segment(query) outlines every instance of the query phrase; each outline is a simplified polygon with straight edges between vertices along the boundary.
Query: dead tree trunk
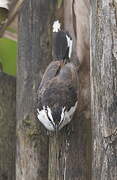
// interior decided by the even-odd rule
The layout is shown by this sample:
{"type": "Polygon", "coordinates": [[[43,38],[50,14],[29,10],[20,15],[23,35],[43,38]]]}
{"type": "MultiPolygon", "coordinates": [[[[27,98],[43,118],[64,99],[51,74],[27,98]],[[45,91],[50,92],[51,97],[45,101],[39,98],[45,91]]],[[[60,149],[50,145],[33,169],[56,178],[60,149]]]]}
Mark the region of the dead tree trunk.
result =
{"type": "MultiPolygon", "coordinates": [[[[91,143],[90,108],[90,76],[89,65],[90,67],[89,58],[90,51],[89,48],[89,9],[90,5],[89,1],[85,0],[84,1],[80,0],[68,0],[64,0],[64,14],[60,14],[63,16],[64,28],[69,31],[74,41],[73,46],[73,54],[72,61],[77,67],[79,63],[77,55],[79,56],[80,62],[80,67],[78,72],[80,88],[78,108],[71,123],[60,131],[57,136],[51,136],[49,140],[49,180],[91,180],[91,143]]],[[[59,15],[56,17],[59,18],[59,15]]]]}
{"type": "MultiPolygon", "coordinates": [[[[17,133],[18,137],[17,144],[17,153],[16,180],[36,180],[40,179],[51,180],[72,180],[76,179],[85,180],[90,180],[90,146],[91,142],[90,133],[90,111],[89,74],[89,56],[84,55],[84,60],[86,60],[86,66],[83,67],[79,73],[81,87],[78,110],[71,124],[61,130],[56,137],[53,135],[49,137],[49,163],[48,160],[48,138],[46,134],[46,130],[36,121],[33,114],[36,97],[36,92],[44,71],[48,64],[51,60],[51,30],[54,17],[64,23],[65,29],[69,31],[75,40],[76,38],[74,31],[78,31],[75,26],[73,30],[73,26],[72,20],[74,20],[74,25],[77,20],[73,19],[78,17],[77,10],[74,9],[75,6],[74,1],[64,2],[65,16],[63,14],[63,7],[58,10],[56,3],[54,7],[54,1],[40,0],[39,1],[33,0],[28,0],[24,5],[24,7],[22,8],[19,20],[19,54],[18,67],[17,90],[17,117],[18,121],[17,128],[17,133]],[[67,5],[70,9],[67,11],[67,5]],[[72,15],[68,16],[72,11],[72,15]],[[68,25],[72,23],[72,27],[68,25]],[[66,18],[69,16],[69,19],[66,18]]],[[[76,52],[74,52],[73,62],[77,64],[77,59],[76,52]]],[[[75,51],[75,45],[74,48],[75,51]]]]}
{"type": "Polygon", "coordinates": [[[107,1],[103,0],[97,1],[97,0],[92,2],[92,12],[91,21],[92,19],[91,28],[91,69],[91,97],[92,119],[92,128],[93,134],[92,138],[93,142],[93,152],[92,173],[92,180],[117,180],[117,32],[116,15],[117,11],[116,9],[116,5],[114,1],[108,0],[107,1]]]}
{"type": "Polygon", "coordinates": [[[53,1],[41,0],[26,0],[21,10],[19,18],[19,39],[18,44],[19,42],[18,62],[17,83],[17,139],[16,176],[17,180],[48,180],[48,137],[45,128],[38,122],[34,116],[34,109],[36,102],[36,93],[41,79],[44,71],[46,67],[51,60],[51,46],[50,48],[51,40],[51,33],[50,29],[52,20],[51,20],[54,7],[53,6],[53,1]]]}
{"type": "Polygon", "coordinates": [[[1,72],[0,73],[0,180],[15,180],[15,149],[16,135],[16,98],[15,100],[16,94],[16,83],[15,78],[9,76],[1,72]]]}

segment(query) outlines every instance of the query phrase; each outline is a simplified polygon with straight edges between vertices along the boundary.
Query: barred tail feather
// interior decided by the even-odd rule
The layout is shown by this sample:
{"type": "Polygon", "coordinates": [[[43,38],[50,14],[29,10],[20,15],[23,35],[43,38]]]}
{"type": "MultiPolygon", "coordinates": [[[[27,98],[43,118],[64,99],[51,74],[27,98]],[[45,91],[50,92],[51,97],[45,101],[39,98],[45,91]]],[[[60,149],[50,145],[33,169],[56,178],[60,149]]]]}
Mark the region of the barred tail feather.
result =
{"type": "Polygon", "coordinates": [[[59,21],[55,21],[53,25],[53,47],[52,52],[53,50],[53,56],[55,60],[59,60],[70,59],[72,51],[72,39],[68,33],[61,30],[60,29],[60,25],[59,21]]]}

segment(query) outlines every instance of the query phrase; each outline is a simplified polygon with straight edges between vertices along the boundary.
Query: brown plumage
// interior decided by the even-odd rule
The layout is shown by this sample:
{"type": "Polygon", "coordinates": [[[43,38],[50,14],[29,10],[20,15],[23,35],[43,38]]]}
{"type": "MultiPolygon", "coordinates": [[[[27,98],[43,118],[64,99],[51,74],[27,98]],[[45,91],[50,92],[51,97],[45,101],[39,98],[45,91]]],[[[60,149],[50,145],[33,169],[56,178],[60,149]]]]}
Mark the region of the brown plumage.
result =
{"type": "MultiPolygon", "coordinates": [[[[47,116],[48,117],[50,122],[52,121],[53,127],[54,129],[56,127],[60,129],[71,120],[72,117],[66,118],[62,118],[65,120],[61,120],[61,115],[63,108],[66,113],[69,112],[72,107],[74,107],[73,114],[75,110],[77,102],[77,95],[78,87],[77,83],[78,81],[77,76],[77,72],[75,66],[71,63],[64,64],[64,61],[52,61],[47,68],[45,72],[39,88],[38,91],[38,112],[44,109],[45,108],[46,113],[47,111],[47,107],[49,107],[51,111],[51,114],[52,118],[50,118],[48,113],[47,116]],[[62,121],[62,123],[59,122],[62,121]]],[[[45,125],[43,120],[41,120],[41,118],[38,119],[45,125]]],[[[72,113],[71,116],[73,115],[72,113]]]]}

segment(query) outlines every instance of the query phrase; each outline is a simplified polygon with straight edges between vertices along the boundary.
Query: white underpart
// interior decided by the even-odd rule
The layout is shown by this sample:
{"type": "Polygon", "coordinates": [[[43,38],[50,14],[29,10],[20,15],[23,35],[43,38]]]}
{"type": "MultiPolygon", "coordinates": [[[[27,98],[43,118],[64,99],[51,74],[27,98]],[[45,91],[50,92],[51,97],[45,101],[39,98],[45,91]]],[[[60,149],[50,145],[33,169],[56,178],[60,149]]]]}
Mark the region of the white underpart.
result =
{"type": "Polygon", "coordinates": [[[53,32],[57,32],[60,31],[61,23],[60,25],[59,20],[55,21],[54,20],[53,27],[53,32]]]}
{"type": "Polygon", "coordinates": [[[10,1],[8,0],[0,0],[0,7],[4,8],[9,9],[9,5],[10,1]]]}
{"type": "Polygon", "coordinates": [[[70,59],[72,51],[72,46],[73,42],[71,38],[70,40],[70,38],[67,34],[66,36],[69,49],[69,54],[68,55],[70,59]]]}
{"type": "Polygon", "coordinates": [[[54,124],[53,118],[51,119],[51,114],[50,116],[51,112],[51,111],[49,107],[48,106],[46,111],[45,107],[44,106],[42,110],[37,109],[37,117],[39,120],[45,127],[46,128],[51,131],[54,131],[54,128],[52,124],[49,120],[47,116],[47,109],[48,111],[49,109],[48,114],[48,115],[52,121],[54,124]]]}
{"type": "Polygon", "coordinates": [[[60,129],[71,121],[75,111],[77,107],[78,102],[76,102],[74,106],[71,107],[69,111],[65,111],[64,114],[64,118],[63,122],[60,127],[60,129]]]}

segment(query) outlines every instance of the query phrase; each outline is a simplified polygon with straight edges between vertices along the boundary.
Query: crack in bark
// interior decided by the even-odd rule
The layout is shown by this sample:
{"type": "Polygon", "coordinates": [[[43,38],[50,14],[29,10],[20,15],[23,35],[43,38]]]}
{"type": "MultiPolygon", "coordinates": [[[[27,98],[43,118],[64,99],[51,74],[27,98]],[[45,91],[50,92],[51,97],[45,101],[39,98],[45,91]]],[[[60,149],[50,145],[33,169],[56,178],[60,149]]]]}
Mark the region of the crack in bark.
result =
{"type": "Polygon", "coordinates": [[[117,126],[114,131],[109,135],[105,137],[103,137],[103,143],[102,143],[104,146],[105,152],[107,152],[108,148],[115,144],[117,139],[117,126]]]}
{"type": "Polygon", "coordinates": [[[3,111],[1,105],[0,108],[0,119],[3,119],[3,111]]]}

